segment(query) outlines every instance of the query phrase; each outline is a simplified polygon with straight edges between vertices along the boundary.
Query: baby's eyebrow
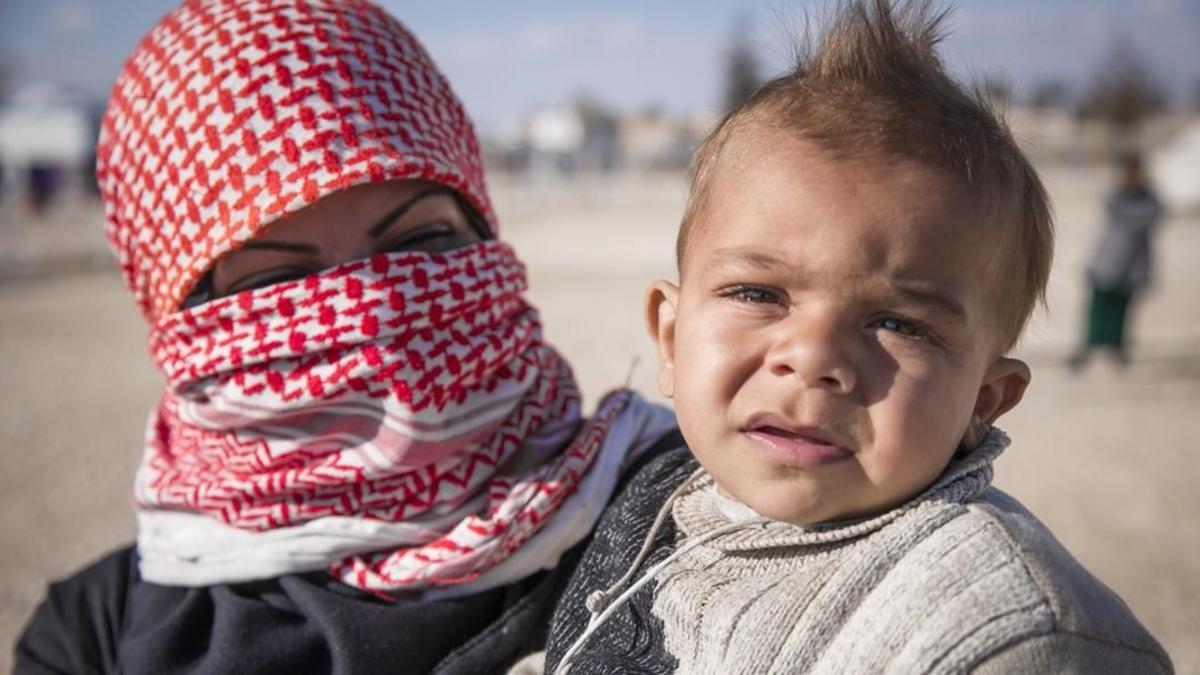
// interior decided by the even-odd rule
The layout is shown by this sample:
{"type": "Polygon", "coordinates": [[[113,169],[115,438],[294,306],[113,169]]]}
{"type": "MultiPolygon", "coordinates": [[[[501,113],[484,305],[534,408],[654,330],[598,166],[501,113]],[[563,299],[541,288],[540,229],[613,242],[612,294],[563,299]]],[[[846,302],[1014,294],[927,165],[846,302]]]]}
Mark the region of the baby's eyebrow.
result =
{"type": "Polygon", "coordinates": [[[731,263],[771,270],[786,269],[788,265],[785,261],[759,249],[750,247],[724,247],[716,250],[713,254],[714,263],[731,263]]]}
{"type": "Polygon", "coordinates": [[[928,283],[899,280],[891,280],[890,285],[897,294],[920,304],[930,306],[943,313],[961,319],[966,319],[967,315],[966,311],[960,302],[953,296],[928,283]]]}

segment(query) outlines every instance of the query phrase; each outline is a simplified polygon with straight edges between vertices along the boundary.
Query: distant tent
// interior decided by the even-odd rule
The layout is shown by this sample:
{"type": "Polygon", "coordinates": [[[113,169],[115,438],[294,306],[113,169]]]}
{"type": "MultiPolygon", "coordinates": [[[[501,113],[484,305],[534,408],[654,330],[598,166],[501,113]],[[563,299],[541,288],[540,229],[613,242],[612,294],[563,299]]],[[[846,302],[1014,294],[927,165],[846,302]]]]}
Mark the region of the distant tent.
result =
{"type": "Polygon", "coordinates": [[[1162,198],[1170,209],[1177,212],[1191,212],[1200,211],[1200,121],[1192,121],[1172,142],[1151,156],[1151,175],[1162,198]]]}
{"type": "Polygon", "coordinates": [[[4,168],[4,179],[11,184],[19,183],[20,177],[36,167],[56,167],[71,174],[85,176],[90,173],[94,147],[98,133],[99,106],[87,98],[51,85],[34,85],[20,90],[7,102],[0,106],[0,163],[4,168]]]}

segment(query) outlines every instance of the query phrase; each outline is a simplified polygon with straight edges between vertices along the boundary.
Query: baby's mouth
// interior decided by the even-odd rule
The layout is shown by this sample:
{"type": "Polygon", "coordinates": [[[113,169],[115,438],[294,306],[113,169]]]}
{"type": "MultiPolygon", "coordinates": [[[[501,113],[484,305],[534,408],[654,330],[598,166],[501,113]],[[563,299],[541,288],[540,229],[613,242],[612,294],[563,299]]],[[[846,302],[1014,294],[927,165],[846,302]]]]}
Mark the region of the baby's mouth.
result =
{"type": "Polygon", "coordinates": [[[826,445],[835,446],[836,444],[824,439],[820,433],[807,430],[803,431],[793,431],[789,429],[771,425],[762,425],[751,427],[748,431],[769,435],[776,436],[792,440],[798,440],[819,445],[826,445]]]}
{"type": "Polygon", "coordinates": [[[748,421],[739,431],[746,432],[754,432],[796,440],[801,440],[815,444],[836,446],[846,450],[849,446],[847,440],[840,435],[819,426],[798,424],[781,415],[773,413],[759,413],[750,417],[748,421]]]}
{"type": "Polygon", "coordinates": [[[847,444],[834,434],[819,427],[796,425],[778,415],[764,414],[755,416],[739,430],[770,458],[790,465],[803,466],[814,466],[838,461],[853,455],[847,444]]]}

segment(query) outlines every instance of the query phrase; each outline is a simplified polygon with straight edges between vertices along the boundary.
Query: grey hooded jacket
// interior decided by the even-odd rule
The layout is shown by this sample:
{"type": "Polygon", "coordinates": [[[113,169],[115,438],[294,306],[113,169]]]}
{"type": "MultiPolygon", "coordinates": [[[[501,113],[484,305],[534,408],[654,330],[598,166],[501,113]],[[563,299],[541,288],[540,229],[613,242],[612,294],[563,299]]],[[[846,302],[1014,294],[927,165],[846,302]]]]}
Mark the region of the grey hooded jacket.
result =
{"type": "Polygon", "coordinates": [[[1035,518],[1010,497],[990,486],[992,461],[1008,442],[1002,432],[993,430],[981,448],[954,462],[929,489],[901,507],[862,521],[809,528],[763,519],[732,516],[708,477],[682,447],[645,465],[616,498],[584,553],[554,614],[546,658],[546,672],[554,672],[573,648],[567,673],[653,672],[722,673],[852,673],[1173,672],[1168,656],[1117,596],[1083,568],[1035,518]],[[654,528],[655,514],[669,500],[670,516],[654,528]],[[635,562],[644,540],[651,542],[645,559],[635,562]],[[632,566],[639,571],[618,584],[632,566]],[[605,617],[587,627],[594,615],[605,617]],[[644,584],[631,594],[622,590],[644,584]]]}

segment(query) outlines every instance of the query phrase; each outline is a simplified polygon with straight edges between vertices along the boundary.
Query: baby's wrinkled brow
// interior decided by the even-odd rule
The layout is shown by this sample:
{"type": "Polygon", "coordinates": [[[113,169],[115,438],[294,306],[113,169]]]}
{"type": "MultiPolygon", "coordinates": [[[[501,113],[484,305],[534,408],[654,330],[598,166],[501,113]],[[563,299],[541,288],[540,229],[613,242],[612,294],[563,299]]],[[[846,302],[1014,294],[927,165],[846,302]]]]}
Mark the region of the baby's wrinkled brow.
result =
{"type": "Polygon", "coordinates": [[[890,285],[894,292],[908,300],[930,307],[936,311],[960,319],[966,319],[967,313],[962,304],[954,297],[931,284],[923,282],[911,282],[903,280],[891,280],[890,285]]]}
{"type": "Polygon", "coordinates": [[[716,250],[713,254],[711,264],[734,265],[758,268],[766,270],[785,270],[790,267],[787,262],[760,249],[752,247],[727,247],[716,250]]]}

